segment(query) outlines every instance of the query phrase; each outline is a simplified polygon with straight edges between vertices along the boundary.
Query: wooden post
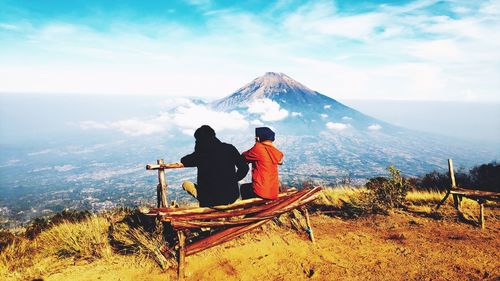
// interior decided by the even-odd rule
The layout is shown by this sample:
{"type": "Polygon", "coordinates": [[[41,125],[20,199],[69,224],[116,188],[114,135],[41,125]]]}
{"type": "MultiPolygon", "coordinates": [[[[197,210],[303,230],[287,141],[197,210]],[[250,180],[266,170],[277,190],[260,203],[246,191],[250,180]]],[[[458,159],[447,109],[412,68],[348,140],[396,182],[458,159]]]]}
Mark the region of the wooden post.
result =
{"type": "MultiPolygon", "coordinates": [[[[165,173],[164,169],[158,169],[158,179],[159,183],[157,187],[157,204],[158,208],[165,207],[163,208],[168,208],[167,199],[167,194],[166,196],[167,190],[167,185],[165,177],[165,173]]],[[[159,159],[158,161],[157,159],[157,164],[164,164],[164,160],[163,159],[159,159]]]]}
{"type": "Polygon", "coordinates": [[[177,233],[179,242],[178,255],[178,280],[183,280],[185,276],[185,256],[186,252],[185,245],[185,235],[183,231],[178,231],[177,233]]]}
{"type": "Polygon", "coordinates": [[[448,189],[445,195],[445,196],[439,203],[436,207],[435,210],[437,211],[444,202],[446,201],[450,194],[450,189],[448,189]]]}
{"type": "Polygon", "coordinates": [[[484,211],[484,203],[482,200],[478,202],[480,206],[480,219],[481,229],[485,229],[484,211]]]}
{"type": "Polygon", "coordinates": [[[451,189],[455,189],[456,187],[456,183],[454,174],[453,165],[452,159],[448,159],[449,175],[450,175],[451,183],[451,189]]]}
{"type": "MultiPolygon", "coordinates": [[[[448,159],[449,177],[450,175],[451,185],[450,190],[452,190],[456,189],[456,183],[453,166],[453,162],[452,159],[448,159]]],[[[461,198],[459,198],[459,196],[455,194],[453,194],[453,198],[454,204],[455,209],[459,212],[459,217],[461,214],[461,198]]]]}
{"type": "Polygon", "coordinates": [[[309,215],[308,211],[306,207],[304,207],[303,210],[305,215],[306,221],[307,230],[306,230],[309,235],[310,238],[313,244],[315,243],[315,240],[312,227],[311,226],[309,215]]]}

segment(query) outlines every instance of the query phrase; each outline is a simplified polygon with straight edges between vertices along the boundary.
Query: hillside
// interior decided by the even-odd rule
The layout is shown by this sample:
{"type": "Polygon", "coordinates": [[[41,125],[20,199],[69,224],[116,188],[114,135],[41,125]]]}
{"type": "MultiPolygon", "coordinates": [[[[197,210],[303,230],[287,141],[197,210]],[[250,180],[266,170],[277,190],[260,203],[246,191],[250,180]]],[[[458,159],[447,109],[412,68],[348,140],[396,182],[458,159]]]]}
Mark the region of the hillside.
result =
{"type": "MultiPolygon", "coordinates": [[[[353,216],[343,203],[357,196],[358,191],[350,189],[326,189],[320,197],[311,207],[313,214],[311,218],[317,242],[314,246],[302,231],[296,231],[287,222],[287,218],[281,218],[282,224],[270,223],[261,228],[222,245],[207,250],[187,258],[187,280],[258,280],[265,276],[270,280],[430,280],[498,280],[500,273],[498,261],[500,212],[492,206],[488,206],[486,215],[487,227],[483,232],[472,223],[458,222],[449,201],[438,214],[431,212],[431,208],[443,194],[415,192],[408,194],[406,208],[384,215],[353,216]]],[[[5,280],[31,280],[35,278],[52,280],[175,280],[175,268],[171,267],[164,273],[151,257],[146,248],[135,254],[116,253],[109,240],[109,213],[77,223],[66,223],[44,231],[33,241],[22,239],[0,252],[0,279],[5,280]]],[[[467,200],[464,206],[471,217],[477,213],[475,203],[467,200]]]]}

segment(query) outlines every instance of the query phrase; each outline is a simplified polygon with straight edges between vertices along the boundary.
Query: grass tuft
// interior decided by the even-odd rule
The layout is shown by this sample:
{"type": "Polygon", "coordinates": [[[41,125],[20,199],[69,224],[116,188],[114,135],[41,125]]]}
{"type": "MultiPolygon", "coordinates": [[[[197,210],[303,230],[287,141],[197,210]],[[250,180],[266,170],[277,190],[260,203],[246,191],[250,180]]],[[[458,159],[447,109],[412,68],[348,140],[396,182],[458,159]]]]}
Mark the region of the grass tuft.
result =
{"type": "Polygon", "coordinates": [[[47,253],[56,255],[60,257],[73,257],[87,259],[103,258],[111,255],[111,248],[107,239],[109,223],[104,217],[92,216],[92,217],[79,223],[64,222],[51,228],[44,232],[42,232],[37,240],[41,243],[47,253]]]}

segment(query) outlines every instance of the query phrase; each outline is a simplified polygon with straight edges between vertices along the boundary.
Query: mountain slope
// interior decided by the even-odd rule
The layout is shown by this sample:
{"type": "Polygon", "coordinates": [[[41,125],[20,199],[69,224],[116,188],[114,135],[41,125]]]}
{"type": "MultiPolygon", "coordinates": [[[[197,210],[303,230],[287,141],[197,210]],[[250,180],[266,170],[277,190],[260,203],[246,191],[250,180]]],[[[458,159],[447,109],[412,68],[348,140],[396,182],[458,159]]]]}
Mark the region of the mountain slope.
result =
{"type": "Polygon", "coordinates": [[[277,143],[285,153],[288,164],[282,169],[283,179],[293,181],[299,181],[306,178],[320,179],[330,181],[337,181],[341,178],[363,178],[385,173],[385,168],[390,165],[395,165],[410,175],[416,175],[445,167],[447,158],[453,158],[466,166],[488,161],[487,153],[455,140],[415,131],[390,124],[364,114],[329,97],[314,91],[284,74],[269,72],[247,84],[232,94],[211,104],[212,108],[223,111],[237,111],[254,121],[255,126],[267,125],[273,127],[277,133],[277,143]],[[277,119],[265,118],[272,110],[287,114],[280,114],[277,119]],[[253,108],[266,104],[270,105],[259,111],[253,108]]]}
{"type": "Polygon", "coordinates": [[[397,131],[398,128],[380,120],[370,117],[331,98],[315,91],[314,91],[293,79],[282,73],[267,72],[266,74],[255,79],[229,96],[212,103],[212,107],[217,110],[228,111],[236,110],[244,113],[255,102],[259,100],[266,99],[270,100],[278,104],[283,109],[288,111],[289,117],[279,121],[281,125],[289,124],[287,131],[292,131],[296,132],[306,128],[315,130],[309,132],[315,134],[325,129],[327,123],[331,121],[330,127],[339,128],[350,126],[360,130],[368,130],[368,126],[383,126],[386,130],[397,131]]]}

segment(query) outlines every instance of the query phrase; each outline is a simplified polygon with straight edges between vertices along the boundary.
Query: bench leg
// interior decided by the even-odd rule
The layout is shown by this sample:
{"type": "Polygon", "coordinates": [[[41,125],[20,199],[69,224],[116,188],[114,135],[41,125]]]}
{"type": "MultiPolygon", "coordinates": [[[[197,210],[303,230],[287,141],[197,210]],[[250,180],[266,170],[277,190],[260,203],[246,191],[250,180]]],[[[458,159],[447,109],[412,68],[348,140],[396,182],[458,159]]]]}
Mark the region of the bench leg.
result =
{"type": "Polygon", "coordinates": [[[457,194],[453,194],[453,198],[454,204],[455,209],[459,212],[461,211],[460,207],[461,203],[460,205],[460,199],[458,195],[457,194]]]}
{"type": "Polygon", "coordinates": [[[184,280],[185,274],[185,256],[186,252],[185,245],[185,235],[183,231],[178,231],[177,233],[179,242],[178,253],[178,280],[184,280]]]}
{"type": "Polygon", "coordinates": [[[315,240],[313,230],[311,226],[309,215],[307,208],[303,207],[302,210],[305,216],[307,229],[306,228],[306,232],[310,235],[309,236],[313,244],[315,243],[315,240]]]}
{"type": "Polygon", "coordinates": [[[484,211],[484,202],[480,201],[478,202],[480,206],[480,221],[481,229],[485,229],[484,211]]]}
{"type": "Polygon", "coordinates": [[[446,194],[445,195],[445,196],[438,204],[435,209],[437,211],[444,202],[446,201],[450,194],[450,190],[448,190],[446,194]]]}

